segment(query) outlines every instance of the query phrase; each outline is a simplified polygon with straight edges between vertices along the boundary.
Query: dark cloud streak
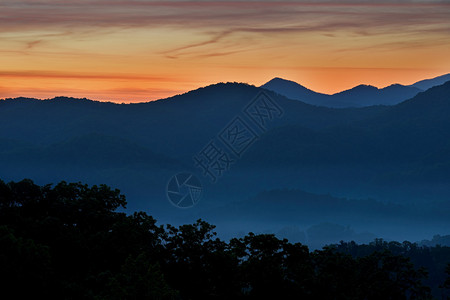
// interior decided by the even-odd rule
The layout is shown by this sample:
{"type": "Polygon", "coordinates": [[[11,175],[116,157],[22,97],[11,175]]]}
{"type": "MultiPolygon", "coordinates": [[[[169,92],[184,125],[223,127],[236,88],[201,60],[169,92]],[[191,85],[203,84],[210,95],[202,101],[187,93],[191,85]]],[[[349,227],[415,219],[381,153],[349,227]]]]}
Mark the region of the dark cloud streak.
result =
{"type": "MultiPolygon", "coordinates": [[[[326,2],[308,2],[268,1],[256,3],[252,1],[141,1],[70,1],[22,1],[6,2],[0,7],[2,11],[0,18],[0,31],[23,30],[31,30],[35,28],[63,28],[72,26],[101,28],[106,27],[132,27],[168,26],[179,28],[222,28],[245,27],[261,27],[272,28],[277,31],[282,31],[284,24],[295,22],[311,22],[334,19],[331,23],[336,23],[338,19],[351,17],[350,22],[373,27],[395,25],[393,26],[410,25],[413,21],[417,25],[432,22],[449,24],[450,2],[441,3],[419,2],[420,3],[386,1],[374,4],[363,1],[348,2],[339,4],[326,2]]],[[[340,30],[340,27],[333,27],[329,24],[328,31],[340,30]]]]}

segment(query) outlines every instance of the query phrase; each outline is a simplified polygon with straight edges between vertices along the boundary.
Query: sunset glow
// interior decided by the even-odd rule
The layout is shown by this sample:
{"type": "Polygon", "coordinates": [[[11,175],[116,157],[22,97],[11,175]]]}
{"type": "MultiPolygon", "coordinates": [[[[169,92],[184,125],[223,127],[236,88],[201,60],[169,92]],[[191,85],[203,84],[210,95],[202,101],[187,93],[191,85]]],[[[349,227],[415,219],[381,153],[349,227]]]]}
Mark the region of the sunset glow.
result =
{"type": "Polygon", "coordinates": [[[18,1],[6,0],[0,2],[0,98],[23,96],[45,98],[63,95],[121,102],[133,102],[153,100],[170,96],[213,83],[230,81],[245,82],[259,86],[274,77],[290,79],[318,92],[333,93],[363,83],[383,87],[392,83],[411,84],[416,81],[450,72],[450,3],[433,1],[386,1],[375,4],[359,1],[345,3],[289,1],[177,1],[61,0],[18,1]]]}

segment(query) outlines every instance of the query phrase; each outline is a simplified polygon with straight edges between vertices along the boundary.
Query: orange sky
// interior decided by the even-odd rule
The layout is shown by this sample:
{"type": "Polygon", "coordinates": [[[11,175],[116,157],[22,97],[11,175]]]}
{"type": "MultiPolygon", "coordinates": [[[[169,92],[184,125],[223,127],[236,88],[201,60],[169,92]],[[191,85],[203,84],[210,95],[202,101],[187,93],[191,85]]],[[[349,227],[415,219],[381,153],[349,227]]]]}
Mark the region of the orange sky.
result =
{"type": "Polygon", "coordinates": [[[347,3],[290,1],[202,1],[94,0],[30,0],[26,1],[2,0],[0,7],[0,98],[23,96],[45,98],[61,95],[122,102],[148,101],[165,97],[217,82],[234,81],[260,85],[274,77],[290,79],[319,92],[332,93],[363,83],[381,87],[394,83],[410,84],[422,79],[450,73],[450,3],[434,1],[385,1],[372,4],[367,1],[352,1],[347,3]]]}

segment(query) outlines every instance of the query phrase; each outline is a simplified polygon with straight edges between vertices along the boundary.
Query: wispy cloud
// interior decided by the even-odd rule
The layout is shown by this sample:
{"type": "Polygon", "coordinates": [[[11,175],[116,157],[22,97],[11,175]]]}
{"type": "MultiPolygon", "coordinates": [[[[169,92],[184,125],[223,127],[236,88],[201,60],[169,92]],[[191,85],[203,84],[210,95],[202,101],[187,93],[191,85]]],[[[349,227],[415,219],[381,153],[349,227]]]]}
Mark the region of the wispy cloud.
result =
{"type": "Polygon", "coordinates": [[[0,77],[16,77],[27,78],[25,77],[34,78],[63,78],[94,79],[120,79],[137,80],[141,80],[164,81],[169,79],[165,77],[146,76],[130,74],[116,74],[94,73],[76,73],[70,72],[48,71],[28,70],[26,71],[0,71],[0,77]]]}
{"type": "Polygon", "coordinates": [[[339,19],[343,17],[350,17],[350,22],[357,21],[373,26],[382,25],[420,24],[423,22],[448,23],[449,1],[385,1],[374,3],[367,1],[348,1],[341,3],[326,1],[305,2],[301,1],[264,1],[260,2],[250,1],[116,1],[112,0],[82,1],[22,1],[3,1],[0,7],[2,14],[0,18],[0,30],[6,31],[16,28],[27,28],[31,29],[35,26],[59,26],[63,27],[69,25],[100,27],[107,26],[129,27],[154,26],[173,26],[185,28],[238,27],[247,27],[251,26],[272,28],[295,21],[295,23],[312,22],[317,17],[326,16],[327,20],[339,19]]]}
{"type": "MultiPolygon", "coordinates": [[[[171,28],[181,30],[192,29],[203,35],[206,29],[211,32],[203,41],[188,43],[162,52],[169,58],[178,57],[182,52],[196,48],[211,46],[239,33],[266,35],[317,33],[330,36],[339,32],[365,36],[388,34],[397,31],[419,35],[425,32],[429,34],[447,34],[450,30],[450,1],[384,1],[373,3],[369,1],[347,1],[339,3],[328,1],[154,1],[85,0],[76,1],[40,0],[36,1],[3,1],[0,5],[0,39],[5,38],[2,34],[17,31],[30,31],[36,33],[27,42],[27,50],[41,43],[45,35],[49,38],[60,35],[94,36],[105,35],[117,32],[118,28],[126,29],[147,28],[171,28]],[[53,32],[45,33],[50,28],[53,32]]],[[[237,52],[236,48],[227,52],[237,52]]]]}

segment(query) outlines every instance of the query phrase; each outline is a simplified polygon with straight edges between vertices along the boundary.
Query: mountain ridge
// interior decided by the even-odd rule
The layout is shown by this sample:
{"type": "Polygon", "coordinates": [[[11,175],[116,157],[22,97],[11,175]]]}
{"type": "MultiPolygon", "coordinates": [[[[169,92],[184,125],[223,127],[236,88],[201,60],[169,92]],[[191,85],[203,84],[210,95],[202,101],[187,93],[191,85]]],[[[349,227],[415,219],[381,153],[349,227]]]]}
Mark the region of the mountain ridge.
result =
{"type": "Polygon", "coordinates": [[[331,94],[318,93],[296,82],[278,77],[272,79],[259,87],[273,91],[288,98],[302,101],[309,104],[314,105],[337,108],[362,107],[376,105],[394,105],[411,98],[423,91],[430,88],[444,83],[450,79],[450,74],[446,74],[435,78],[419,81],[411,85],[404,85],[396,83],[380,88],[370,85],[364,84],[360,84],[352,88],[331,94]]]}
{"type": "MultiPolygon", "coordinates": [[[[62,180],[83,181],[93,184],[103,183],[113,185],[130,195],[130,208],[151,211],[173,218],[175,214],[181,218],[204,216],[207,209],[212,219],[225,212],[217,206],[236,200],[243,200],[266,189],[293,188],[323,195],[328,193],[353,199],[371,198],[403,203],[426,202],[425,208],[434,205],[440,211],[449,211],[449,205],[442,201],[437,206],[430,201],[445,199],[450,195],[450,141],[447,136],[450,131],[450,83],[432,88],[394,106],[374,106],[358,108],[332,108],[310,105],[248,84],[226,83],[206,87],[162,101],[134,104],[117,104],[61,98],[57,101],[44,101],[32,100],[0,102],[0,179],[17,181],[24,174],[37,182],[56,182],[62,180]],[[234,162],[216,184],[212,184],[192,159],[213,141],[218,147],[221,142],[218,136],[237,116],[251,125],[243,109],[262,91],[283,109],[283,115],[268,122],[264,130],[254,128],[259,137],[239,158],[233,157],[234,162]],[[174,212],[165,192],[168,180],[180,171],[194,174],[201,180],[209,196],[190,212],[174,212]],[[430,190],[438,196],[428,194],[430,190]]],[[[242,212],[243,217],[255,218],[251,210],[242,212]]],[[[271,206],[262,202],[260,212],[271,206]]],[[[230,204],[230,210],[237,208],[230,204]]],[[[226,151],[222,142],[221,150],[226,151]]]]}
{"type": "MultiPolygon", "coordinates": [[[[259,87],[273,91],[290,99],[299,100],[309,104],[335,108],[352,107],[361,107],[373,105],[394,105],[411,98],[418,93],[436,85],[440,85],[450,80],[450,73],[433,78],[422,80],[410,85],[403,85],[398,83],[394,83],[386,87],[380,88],[367,84],[360,84],[349,89],[344,90],[331,94],[317,92],[306,87],[294,81],[279,77],[275,77],[259,87]],[[346,99],[352,94],[363,91],[369,91],[383,93],[378,97],[392,97],[392,90],[397,90],[397,94],[405,94],[395,99],[386,100],[366,101],[368,103],[363,103],[359,102],[354,99],[346,99]],[[333,97],[338,98],[342,99],[333,99],[333,97]]],[[[118,105],[123,104],[131,104],[135,105],[151,103],[155,103],[163,101],[169,101],[190,95],[196,95],[209,88],[234,84],[256,87],[255,85],[239,82],[220,82],[197,88],[183,93],[155,100],[135,103],[119,103],[110,101],[81,98],[66,96],[57,96],[50,98],[42,99],[20,96],[12,98],[6,98],[0,99],[0,103],[20,100],[22,102],[39,100],[44,101],[59,101],[65,103],[86,101],[84,102],[94,102],[109,103],[118,105]]],[[[360,98],[360,95],[355,96],[360,98]]]]}

